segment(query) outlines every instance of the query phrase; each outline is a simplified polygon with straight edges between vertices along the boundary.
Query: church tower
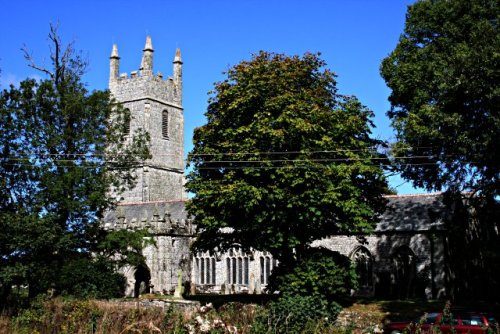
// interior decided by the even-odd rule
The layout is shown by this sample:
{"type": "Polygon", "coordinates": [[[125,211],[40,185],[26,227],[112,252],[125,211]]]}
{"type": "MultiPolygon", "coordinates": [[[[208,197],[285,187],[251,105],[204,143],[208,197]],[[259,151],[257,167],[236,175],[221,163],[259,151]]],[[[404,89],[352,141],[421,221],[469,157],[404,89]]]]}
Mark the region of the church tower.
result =
{"type": "Polygon", "coordinates": [[[149,292],[169,294],[179,293],[179,279],[186,283],[190,279],[191,265],[189,246],[193,237],[194,230],[185,210],[184,169],[183,152],[184,124],[182,100],[182,62],[180,50],[177,48],[173,61],[173,75],[165,80],[160,72],[155,73],[153,68],[154,52],[151,37],[147,36],[139,69],[128,74],[119,74],[120,60],[117,46],[113,45],[110,60],[109,90],[112,96],[131,112],[131,120],[128,129],[130,135],[140,127],[150,134],[150,150],[152,158],[144,161],[143,165],[135,169],[136,184],[133,189],[125,191],[115,210],[110,211],[104,216],[105,229],[148,229],[157,246],[149,245],[142,251],[146,262],[136,267],[125,266],[121,270],[127,280],[126,295],[130,297],[149,292]]]}
{"type": "Polygon", "coordinates": [[[173,65],[173,77],[169,77],[165,80],[160,72],[153,74],[153,59],[154,51],[151,39],[148,35],[145,45],[139,70],[131,72],[130,77],[126,74],[119,74],[119,59],[117,46],[113,45],[110,61],[110,67],[109,88],[112,96],[126,108],[130,110],[131,118],[129,129],[131,135],[137,128],[142,128],[150,134],[151,144],[150,149],[152,158],[146,161],[142,167],[136,169],[137,183],[134,189],[129,190],[122,194],[122,203],[128,203],[183,200],[187,197],[184,190],[184,168],[183,153],[184,123],[182,101],[182,63],[180,49],[176,50],[173,65]]]}

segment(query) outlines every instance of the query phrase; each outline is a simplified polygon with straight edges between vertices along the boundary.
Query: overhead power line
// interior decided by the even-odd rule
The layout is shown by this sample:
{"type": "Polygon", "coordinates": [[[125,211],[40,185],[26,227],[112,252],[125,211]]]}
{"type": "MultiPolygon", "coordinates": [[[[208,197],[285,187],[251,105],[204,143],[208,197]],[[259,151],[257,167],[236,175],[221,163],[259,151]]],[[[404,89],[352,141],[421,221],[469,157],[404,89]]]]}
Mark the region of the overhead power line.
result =
{"type": "MultiPolygon", "coordinates": [[[[221,170],[254,169],[308,169],[306,168],[314,169],[325,168],[325,165],[317,164],[312,166],[296,165],[268,166],[211,166],[202,166],[196,168],[199,170],[221,170]]],[[[76,168],[93,169],[106,168],[110,170],[123,170],[132,169],[144,166],[144,164],[138,164],[136,165],[123,167],[119,166],[110,166],[105,164],[99,165],[88,165],[75,164],[71,165],[67,165],[51,166],[52,169],[57,167],[64,168],[76,168]]],[[[406,166],[428,166],[441,164],[437,160],[436,162],[409,163],[399,164],[397,165],[401,167],[406,166]]],[[[7,166],[42,167],[27,163],[15,162],[2,164],[0,165],[7,166]]],[[[372,164],[372,166],[391,167],[394,165],[388,164],[372,164]]],[[[467,162],[472,165],[476,162],[467,162]]],[[[291,159],[289,162],[293,162],[291,159]]]]}
{"type": "MultiPolygon", "coordinates": [[[[188,153],[187,156],[192,157],[228,156],[241,155],[274,155],[301,154],[305,155],[314,154],[343,153],[354,152],[369,152],[378,153],[377,148],[352,149],[323,150],[313,151],[267,151],[245,152],[225,152],[203,153],[188,153]]],[[[100,158],[108,156],[110,154],[104,153],[97,154],[97,153],[88,154],[90,153],[55,153],[33,152],[24,152],[23,157],[75,157],[100,158]]],[[[159,154],[155,154],[156,157],[171,156],[175,156],[178,154],[172,153],[161,153],[159,154]]],[[[416,147],[408,148],[408,150],[429,149],[434,148],[432,147],[421,146],[423,147],[416,147]]],[[[115,156],[125,156],[125,153],[112,154],[115,156]]],[[[389,149],[386,153],[390,153],[389,149]]]]}

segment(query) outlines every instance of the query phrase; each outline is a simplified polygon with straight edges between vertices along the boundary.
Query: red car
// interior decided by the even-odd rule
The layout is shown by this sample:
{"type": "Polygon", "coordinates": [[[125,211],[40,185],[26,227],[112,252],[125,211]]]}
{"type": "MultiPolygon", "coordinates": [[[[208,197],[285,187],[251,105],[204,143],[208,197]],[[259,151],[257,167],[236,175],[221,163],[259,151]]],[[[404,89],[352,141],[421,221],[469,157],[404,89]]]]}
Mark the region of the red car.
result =
{"type": "Polygon", "coordinates": [[[424,314],[423,316],[410,322],[394,322],[387,324],[384,328],[384,334],[390,334],[416,333],[427,334],[439,333],[448,334],[485,334],[491,329],[493,333],[497,333],[497,322],[495,318],[486,314],[477,312],[461,312],[452,312],[452,316],[443,316],[443,312],[433,312],[424,314]]]}

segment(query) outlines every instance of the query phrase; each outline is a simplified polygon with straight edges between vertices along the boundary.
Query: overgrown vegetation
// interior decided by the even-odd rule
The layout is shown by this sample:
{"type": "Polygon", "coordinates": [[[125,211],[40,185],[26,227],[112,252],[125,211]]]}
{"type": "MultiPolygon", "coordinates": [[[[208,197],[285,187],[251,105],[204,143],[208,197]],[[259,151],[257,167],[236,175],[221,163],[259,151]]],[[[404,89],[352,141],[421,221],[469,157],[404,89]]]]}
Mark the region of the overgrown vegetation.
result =
{"type": "MultiPolygon", "coordinates": [[[[0,334],[50,334],[54,333],[69,334],[77,334],[176,333],[241,333],[245,334],[268,333],[289,333],[314,334],[331,333],[340,334],[363,333],[380,333],[385,322],[414,319],[429,311],[446,309],[447,305],[442,301],[378,301],[366,302],[360,301],[342,306],[332,305],[328,314],[319,304],[324,302],[314,297],[289,296],[270,302],[266,305],[236,302],[224,303],[217,307],[208,304],[195,309],[144,307],[140,306],[134,301],[111,301],[36,298],[31,307],[14,316],[0,315],[0,334]]],[[[500,314],[500,305],[490,303],[484,304],[476,302],[469,305],[468,309],[481,310],[490,313],[498,318],[500,314]]],[[[460,307],[464,305],[454,305],[460,307]]]]}
{"type": "Polygon", "coordinates": [[[59,333],[63,334],[94,333],[110,334],[115,333],[159,332],[170,333],[181,333],[184,324],[189,317],[181,312],[170,310],[164,311],[158,308],[138,308],[94,300],[67,300],[59,299],[45,300],[39,297],[30,308],[23,310],[16,316],[9,318],[4,316],[0,322],[0,333],[30,334],[35,333],[59,333]]]}
{"type": "Polygon", "coordinates": [[[269,303],[266,308],[262,308],[256,318],[252,326],[252,333],[284,333],[297,334],[311,331],[317,333],[323,332],[327,328],[333,325],[338,315],[343,308],[335,302],[330,302],[320,295],[306,296],[295,294],[284,294],[276,301],[269,303]]]}

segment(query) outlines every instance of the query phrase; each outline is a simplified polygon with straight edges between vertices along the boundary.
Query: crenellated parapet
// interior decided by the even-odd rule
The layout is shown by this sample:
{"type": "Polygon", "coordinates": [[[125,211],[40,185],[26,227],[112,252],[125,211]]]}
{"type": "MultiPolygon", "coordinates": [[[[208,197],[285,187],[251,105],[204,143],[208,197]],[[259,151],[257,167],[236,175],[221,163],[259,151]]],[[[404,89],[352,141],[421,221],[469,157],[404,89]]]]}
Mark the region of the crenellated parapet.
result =
{"type": "Polygon", "coordinates": [[[132,71],[129,77],[127,73],[122,74],[114,82],[110,82],[110,90],[114,98],[120,101],[126,100],[130,101],[146,99],[162,103],[162,104],[182,108],[181,94],[172,77],[170,77],[165,80],[160,72],[153,76],[145,76],[141,75],[140,71],[132,71]]]}
{"type": "Polygon", "coordinates": [[[166,105],[170,105],[182,108],[182,63],[180,49],[177,48],[173,62],[173,76],[165,79],[160,71],[154,74],[153,66],[154,54],[151,38],[147,36],[145,45],[139,70],[119,74],[119,65],[120,58],[118,54],[118,47],[114,43],[110,59],[110,68],[109,87],[112,94],[118,101],[126,101],[147,99],[156,100],[166,105]]]}
{"type": "Polygon", "coordinates": [[[145,260],[141,267],[123,267],[121,271],[127,279],[126,295],[130,297],[143,293],[152,292],[159,294],[173,294],[179,282],[179,274],[183,282],[189,281],[191,271],[190,246],[194,237],[195,229],[185,210],[185,201],[155,201],[151,202],[133,202],[125,204],[118,204],[116,208],[105,215],[104,226],[107,230],[123,229],[132,230],[147,230],[150,234],[149,238],[153,240],[154,244],[148,245],[142,250],[145,260]]]}

